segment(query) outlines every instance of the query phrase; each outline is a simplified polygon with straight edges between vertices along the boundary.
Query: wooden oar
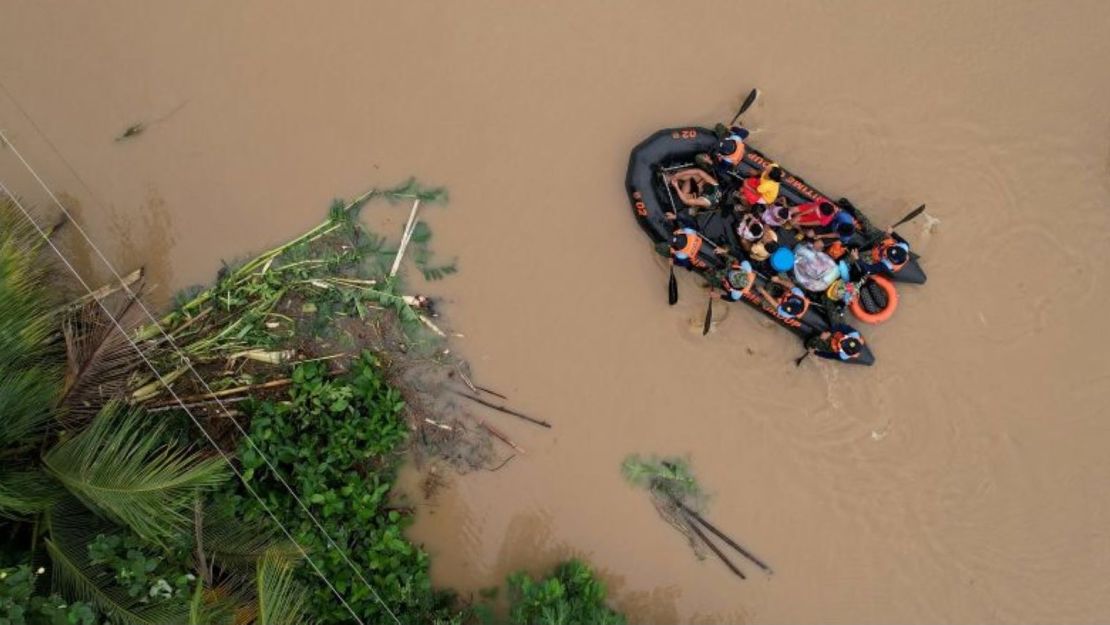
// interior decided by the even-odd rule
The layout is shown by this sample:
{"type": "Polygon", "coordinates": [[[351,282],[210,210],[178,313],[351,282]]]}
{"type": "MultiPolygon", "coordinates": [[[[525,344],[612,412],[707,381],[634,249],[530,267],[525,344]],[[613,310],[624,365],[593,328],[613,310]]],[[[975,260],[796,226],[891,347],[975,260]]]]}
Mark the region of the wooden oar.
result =
{"type": "Polygon", "coordinates": [[[753,105],[757,98],[759,93],[758,89],[753,88],[744,101],[734,117],[732,119],[729,125],[730,126],[734,125],[741,115],[749,109],[753,105]]]}

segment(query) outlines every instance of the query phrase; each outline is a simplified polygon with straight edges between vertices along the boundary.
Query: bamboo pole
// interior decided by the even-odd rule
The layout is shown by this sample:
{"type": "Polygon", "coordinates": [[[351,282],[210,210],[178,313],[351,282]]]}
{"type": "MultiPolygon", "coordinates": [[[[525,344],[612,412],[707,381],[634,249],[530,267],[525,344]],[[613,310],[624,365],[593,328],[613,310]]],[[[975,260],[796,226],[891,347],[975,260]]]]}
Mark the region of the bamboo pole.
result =
{"type": "Polygon", "coordinates": [[[684,514],[688,526],[732,572],[742,579],[746,579],[746,577],[724,554],[717,546],[713,544],[697,525],[689,516],[684,514]]]}
{"type": "Polygon", "coordinates": [[[394,277],[398,271],[405,251],[411,238],[412,232],[414,228],[414,221],[420,204],[420,200],[416,199],[413,204],[402,238],[398,252],[396,256],[389,275],[390,278],[394,277]]]}

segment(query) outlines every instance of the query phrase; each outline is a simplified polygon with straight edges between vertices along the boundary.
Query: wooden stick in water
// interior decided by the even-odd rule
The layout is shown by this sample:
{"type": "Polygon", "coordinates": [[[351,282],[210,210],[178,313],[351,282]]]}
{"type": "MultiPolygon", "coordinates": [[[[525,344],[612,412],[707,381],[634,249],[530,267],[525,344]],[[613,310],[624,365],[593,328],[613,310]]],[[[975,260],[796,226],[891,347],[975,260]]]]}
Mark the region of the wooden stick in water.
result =
{"type": "Polygon", "coordinates": [[[732,572],[742,579],[746,579],[746,577],[721,551],[717,546],[713,544],[692,519],[689,515],[684,515],[688,525],[694,532],[710,549],[732,572]]]}
{"type": "Polygon", "coordinates": [[[545,421],[533,418],[511,409],[497,405],[470,394],[461,392],[452,388],[452,392],[484,406],[498,411],[507,414],[517,417],[546,428],[552,428],[551,424],[545,421]]]}
{"type": "Polygon", "coordinates": [[[699,514],[686,506],[677,500],[674,500],[679,509],[694,519],[737,551],[769,574],[773,574],[772,569],[725,534],[706,520],[699,514]]]}

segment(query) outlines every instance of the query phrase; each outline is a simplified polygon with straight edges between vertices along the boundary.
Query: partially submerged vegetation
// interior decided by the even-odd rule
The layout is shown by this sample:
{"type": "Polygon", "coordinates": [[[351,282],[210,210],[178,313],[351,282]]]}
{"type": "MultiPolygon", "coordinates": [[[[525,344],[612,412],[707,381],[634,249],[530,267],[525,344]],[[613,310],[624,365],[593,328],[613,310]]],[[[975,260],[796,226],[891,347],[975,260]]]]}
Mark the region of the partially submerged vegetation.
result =
{"type": "Polygon", "coordinates": [[[704,559],[703,549],[709,549],[734,575],[746,580],[745,574],[735,565],[706,532],[713,535],[768,574],[772,573],[770,567],[703,517],[707,499],[702,488],[698,485],[686,460],[676,457],[642,457],[633,453],[622,462],[622,472],[629,482],[648,491],[659,515],[677,530],[684,535],[699,558],[704,559]]]}
{"type": "MultiPolygon", "coordinates": [[[[333,205],[325,222],[289,243],[222,271],[213,287],[187,291],[157,325],[143,322],[140,272],[71,301],[63,299],[38,235],[6,205],[0,206],[0,441],[0,524],[8,538],[0,555],[0,623],[183,623],[390,622],[467,622],[478,617],[469,605],[431,586],[427,555],[403,537],[412,510],[389,501],[398,465],[409,448],[421,459],[438,459],[461,471],[488,466],[493,457],[487,431],[511,440],[442,397],[457,379],[477,394],[464,363],[449,356],[429,300],[404,293],[402,281],[385,269],[398,250],[359,225],[358,211],[371,199],[441,201],[444,192],[411,182],[333,205]],[[153,376],[133,346],[161,373],[153,376]]],[[[604,589],[581,564],[562,568],[552,580],[536,583],[514,576],[513,591],[523,607],[513,610],[515,622],[572,622],[603,613],[604,589]]],[[[432,265],[428,228],[415,221],[406,228],[416,265],[431,280],[454,273],[455,264],[432,265]]]]}

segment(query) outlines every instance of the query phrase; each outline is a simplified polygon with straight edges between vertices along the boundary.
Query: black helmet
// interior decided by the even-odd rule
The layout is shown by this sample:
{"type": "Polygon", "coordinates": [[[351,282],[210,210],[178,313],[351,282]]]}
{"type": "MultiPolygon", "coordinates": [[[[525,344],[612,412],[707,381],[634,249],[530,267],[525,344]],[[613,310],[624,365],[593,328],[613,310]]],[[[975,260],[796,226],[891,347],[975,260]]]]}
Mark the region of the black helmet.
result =
{"type": "Polygon", "coordinates": [[[862,346],[862,342],[858,339],[854,337],[847,337],[840,342],[840,350],[850,357],[855,357],[861,352],[862,346]]]}
{"type": "Polygon", "coordinates": [[[736,141],[731,139],[727,139],[720,142],[716,149],[717,153],[723,155],[729,155],[736,151],[737,147],[736,141]]]}
{"type": "Polygon", "coordinates": [[[686,247],[687,243],[687,238],[686,234],[680,232],[672,235],[670,243],[671,248],[675,250],[680,250],[686,247]]]}
{"type": "Polygon", "coordinates": [[[792,295],[783,302],[782,307],[784,311],[793,316],[799,315],[804,310],[804,303],[802,299],[796,295],[792,295]]]}
{"type": "Polygon", "coordinates": [[[908,257],[906,249],[899,245],[894,245],[887,248],[886,253],[886,258],[892,263],[896,265],[900,265],[906,262],[908,257]]]}
{"type": "Polygon", "coordinates": [[[855,225],[850,222],[842,222],[837,225],[836,230],[838,235],[845,238],[850,237],[855,234],[856,230],[855,225]]]}

